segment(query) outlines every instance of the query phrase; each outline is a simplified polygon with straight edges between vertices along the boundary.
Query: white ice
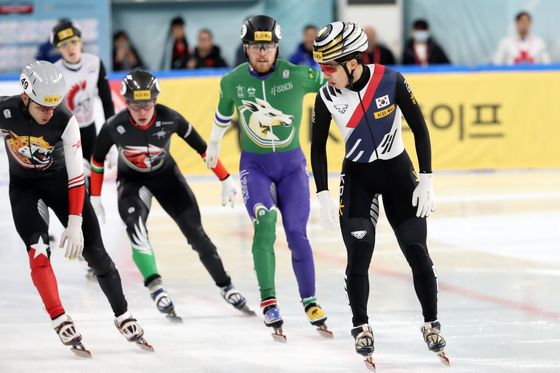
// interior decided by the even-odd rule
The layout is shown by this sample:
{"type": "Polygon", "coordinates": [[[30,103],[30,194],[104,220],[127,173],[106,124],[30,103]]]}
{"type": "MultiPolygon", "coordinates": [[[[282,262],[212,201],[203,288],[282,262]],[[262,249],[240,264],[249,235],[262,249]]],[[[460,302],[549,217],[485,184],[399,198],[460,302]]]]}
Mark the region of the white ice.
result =
{"type": "MultiPolygon", "coordinates": [[[[155,347],[156,353],[146,352],[127,342],[114,328],[112,312],[96,283],[86,279],[84,263],[65,261],[61,251],[53,247],[52,261],[58,280],[63,304],[76,323],[93,355],[91,360],[75,357],[60,342],[50,326],[49,319],[31,281],[25,248],[14,228],[9,201],[5,155],[1,154],[0,169],[0,372],[343,372],[366,372],[366,368],[354,350],[350,334],[351,317],[344,289],[345,250],[338,232],[325,232],[319,225],[319,209],[314,201],[308,229],[315,256],[318,299],[328,314],[328,324],[335,334],[334,341],[320,337],[306,321],[298,296],[285,237],[279,223],[277,245],[277,293],[288,339],[285,345],[274,342],[260,317],[247,317],[225,304],[200,262],[170,218],[155,203],[147,225],[165,285],[185,323],[171,324],[155,308],[132,261],[130,246],[116,208],[115,182],[105,183],[103,199],[108,221],[102,228],[105,244],[120,272],[130,308],[146,331],[146,337],[155,347]]],[[[372,284],[369,306],[370,321],[375,333],[375,358],[380,372],[560,372],[560,298],[557,293],[560,280],[560,171],[510,171],[493,173],[439,173],[434,179],[439,201],[438,211],[429,220],[429,248],[439,276],[439,315],[452,364],[451,368],[444,367],[433,353],[428,352],[419,331],[422,320],[409,269],[383,213],[378,228],[376,249],[370,272],[372,284]]],[[[258,311],[258,292],[251,256],[251,225],[241,205],[233,209],[219,207],[219,184],[211,178],[191,178],[190,182],[201,206],[205,228],[219,249],[225,265],[238,289],[246,295],[252,308],[258,311]]],[[[61,227],[57,221],[50,230],[60,237],[61,227]]],[[[333,177],[331,190],[336,191],[336,181],[333,177]]]]}

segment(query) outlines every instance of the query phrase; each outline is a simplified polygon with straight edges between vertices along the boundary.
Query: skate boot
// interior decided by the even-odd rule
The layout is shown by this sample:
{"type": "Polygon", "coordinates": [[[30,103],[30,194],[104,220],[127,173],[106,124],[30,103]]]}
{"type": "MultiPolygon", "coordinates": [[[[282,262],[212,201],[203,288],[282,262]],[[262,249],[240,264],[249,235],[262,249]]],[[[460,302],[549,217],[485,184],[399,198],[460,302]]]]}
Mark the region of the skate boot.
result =
{"type": "Polygon", "coordinates": [[[283,320],[280,314],[275,297],[270,299],[267,299],[261,302],[261,307],[263,311],[265,326],[274,328],[274,333],[272,333],[273,340],[283,343],[287,343],[287,337],[283,333],[282,328],[283,320]]]}
{"type": "Polygon", "coordinates": [[[442,363],[446,365],[450,365],[450,361],[444,351],[446,344],[445,340],[441,334],[441,324],[437,321],[432,322],[427,322],[421,327],[421,331],[424,339],[430,351],[436,353],[442,362],[442,363]]]}
{"type": "Polygon", "coordinates": [[[315,297],[310,297],[302,300],[307,317],[309,321],[312,325],[317,327],[317,330],[319,334],[327,338],[333,338],[333,333],[328,328],[325,323],[327,319],[326,315],[322,308],[318,304],[315,297]]]}
{"type": "Polygon", "coordinates": [[[162,284],[161,278],[158,278],[150,282],[148,286],[150,292],[150,296],[155,303],[158,309],[161,313],[165,314],[168,319],[173,322],[183,322],[182,318],[177,315],[175,311],[174,305],[168,294],[163,287],[162,284]]]}
{"type": "Polygon", "coordinates": [[[375,371],[375,364],[373,360],[372,355],[374,351],[374,339],[372,330],[369,324],[362,324],[362,325],[352,328],[351,333],[355,340],[355,348],[357,353],[365,357],[365,363],[367,368],[371,370],[375,371]]]}
{"type": "Polygon", "coordinates": [[[123,314],[117,317],[114,322],[116,327],[123,336],[130,342],[134,342],[141,348],[148,351],[154,351],[154,348],[143,338],[144,332],[138,323],[136,319],[134,319],[129,311],[128,311],[123,314]]]}
{"type": "Polygon", "coordinates": [[[82,357],[91,357],[91,352],[85,348],[81,342],[82,336],[77,330],[72,319],[67,314],[63,314],[55,318],[51,323],[53,328],[58,335],[62,343],[67,346],[72,346],[71,351],[76,355],[82,357]]]}
{"type": "Polygon", "coordinates": [[[253,316],[257,315],[247,306],[247,302],[245,297],[230,283],[230,284],[221,288],[221,294],[225,301],[230,304],[237,309],[249,315],[253,316]]]}

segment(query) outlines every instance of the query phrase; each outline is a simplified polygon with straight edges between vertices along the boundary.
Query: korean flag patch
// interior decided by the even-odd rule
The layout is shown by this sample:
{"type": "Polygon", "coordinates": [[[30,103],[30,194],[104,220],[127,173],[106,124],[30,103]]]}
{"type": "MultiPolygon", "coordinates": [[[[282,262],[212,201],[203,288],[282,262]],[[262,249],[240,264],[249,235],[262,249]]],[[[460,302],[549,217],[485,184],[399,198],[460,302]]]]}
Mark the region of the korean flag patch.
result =
{"type": "Polygon", "coordinates": [[[390,101],[388,95],[385,95],[381,97],[375,99],[376,105],[378,109],[384,108],[390,104],[390,101]]]}

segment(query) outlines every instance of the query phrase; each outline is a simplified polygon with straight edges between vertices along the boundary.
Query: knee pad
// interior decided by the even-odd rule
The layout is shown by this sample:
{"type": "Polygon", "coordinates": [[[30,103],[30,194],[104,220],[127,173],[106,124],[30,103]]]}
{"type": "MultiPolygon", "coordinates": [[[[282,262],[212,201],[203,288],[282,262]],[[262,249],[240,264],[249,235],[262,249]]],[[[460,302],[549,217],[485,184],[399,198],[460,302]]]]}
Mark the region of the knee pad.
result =
{"type": "Polygon", "coordinates": [[[84,247],[83,256],[84,258],[95,274],[97,276],[104,276],[114,271],[116,267],[115,266],[112,260],[106,251],[104,247],[90,246],[84,247]]]}
{"type": "Polygon", "coordinates": [[[354,218],[352,219],[342,219],[341,222],[342,231],[345,242],[349,245],[355,247],[365,247],[369,248],[374,246],[375,240],[375,230],[373,224],[366,219],[354,218]]]}
{"type": "Polygon", "coordinates": [[[406,259],[410,266],[414,274],[420,275],[435,274],[433,267],[433,263],[430,257],[427,249],[425,245],[418,243],[411,243],[404,247],[403,249],[406,259]]]}
{"type": "Polygon", "coordinates": [[[277,217],[277,213],[275,207],[270,210],[261,205],[255,208],[255,218],[253,222],[254,228],[254,233],[253,246],[254,250],[258,249],[268,251],[273,251],[273,245],[275,241],[275,232],[277,217]]]}

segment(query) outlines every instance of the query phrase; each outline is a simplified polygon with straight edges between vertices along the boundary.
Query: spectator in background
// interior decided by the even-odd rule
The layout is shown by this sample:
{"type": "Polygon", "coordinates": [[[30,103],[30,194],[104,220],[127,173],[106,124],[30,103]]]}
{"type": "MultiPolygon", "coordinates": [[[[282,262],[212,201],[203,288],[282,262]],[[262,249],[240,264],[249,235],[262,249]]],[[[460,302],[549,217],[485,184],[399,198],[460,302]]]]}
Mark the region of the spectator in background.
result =
{"type": "MultiPolygon", "coordinates": [[[[42,60],[47,61],[53,63],[60,59],[61,55],[56,48],[51,42],[50,37],[46,41],[42,43],[38,46],[38,50],[35,56],[35,60],[42,60]]],[[[64,22],[70,22],[69,18],[62,18],[57,21],[58,24],[64,22]]]]}
{"type": "Polygon", "coordinates": [[[186,37],[186,33],[185,20],[180,16],[176,16],[178,17],[173,18],[170,25],[170,32],[172,40],[171,63],[171,69],[186,69],[188,61],[191,57],[191,52],[186,37]]]}
{"type": "Polygon", "coordinates": [[[198,34],[198,43],[188,63],[188,68],[210,68],[227,67],[227,62],[222,58],[220,48],[213,44],[213,36],[210,30],[206,29],[201,29],[198,34]]]}
{"type": "Polygon", "coordinates": [[[428,21],[422,19],[418,19],[413,23],[412,32],[412,38],[409,39],[406,44],[403,53],[402,64],[407,65],[417,65],[426,66],[432,64],[449,64],[451,63],[442,47],[430,36],[428,21]]]}
{"type": "Polygon", "coordinates": [[[60,59],[61,55],[51,43],[49,39],[38,46],[38,50],[35,56],[35,60],[42,60],[47,61],[53,63],[60,59]]]}
{"type": "Polygon", "coordinates": [[[517,14],[515,18],[516,24],[516,34],[502,39],[500,43],[497,51],[494,57],[494,64],[501,65],[529,64],[540,63],[546,64],[551,62],[550,57],[547,51],[545,42],[539,37],[530,33],[531,23],[531,17],[528,12],[522,11],[517,14]]]}
{"type": "Polygon", "coordinates": [[[313,56],[313,43],[315,38],[317,34],[317,29],[315,25],[308,24],[304,27],[303,32],[303,41],[300,43],[295,52],[289,59],[290,62],[297,65],[306,65],[314,68],[319,69],[318,63],[314,61],[313,56]]]}
{"type": "Polygon", "coordinates": [[[362,52],[362,58],[363,64],[373,64],[392,65],[396,64],[394,56],[390,49],[378,43],[377,36],[375,29],[371,26],[366,26],[364,29],[365,34],[367,35],[368,43],[368,47],[366,51],[362,52]]]}
{"type": "Polygon", "coordinates": [[[116,32],[113,37],[113,71],[126,71],[144,67],[144,64],[135,48],[131,43],[127,33],[121,30],[116,32]]]}

